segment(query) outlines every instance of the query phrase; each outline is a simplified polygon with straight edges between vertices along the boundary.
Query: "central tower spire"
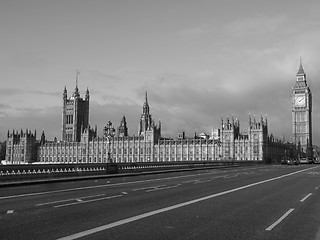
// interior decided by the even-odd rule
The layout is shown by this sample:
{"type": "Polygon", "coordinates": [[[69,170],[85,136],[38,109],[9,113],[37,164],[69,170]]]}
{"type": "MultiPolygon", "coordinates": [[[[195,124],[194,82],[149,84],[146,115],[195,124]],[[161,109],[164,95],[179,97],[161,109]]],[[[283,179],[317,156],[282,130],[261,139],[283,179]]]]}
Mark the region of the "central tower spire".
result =
{"type": "Polygon", "coordinates": [[[145,92],[145,101],[143,105],[143,111],[141,115],[139,129],[139,135],[140,135],[144,136],[146,141],[156,141],[161,138],[161,131],[160,122],[158,127],[156,125],[149,111],[150,111],[148,103],[147,94],[147,89],[145,92]]]}
{"type": "Polygon", "coordinates": [[[149,115],[149,108],[147,96],[147,89],[145,92],[145,101],[143,105],[143,114],[145,115],[149,115]]]}

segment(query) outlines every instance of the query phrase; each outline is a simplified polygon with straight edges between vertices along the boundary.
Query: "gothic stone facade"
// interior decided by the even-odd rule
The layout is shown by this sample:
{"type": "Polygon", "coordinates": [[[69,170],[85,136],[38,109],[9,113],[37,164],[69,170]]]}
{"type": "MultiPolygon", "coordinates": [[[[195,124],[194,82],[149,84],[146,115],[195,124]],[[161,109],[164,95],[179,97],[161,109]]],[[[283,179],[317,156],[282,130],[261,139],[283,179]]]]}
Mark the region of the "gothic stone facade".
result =
{"type": "Polygon", "coordinates": [[[268,132],[267,119],[263,119],[261,116],[261,120],[257,122],[255,118],[251,119],[251,116],[249,116],[249,127],[247,133],[240,133],[240,123],[238,119],[230,121],[228,118],[226,122],[222,121],[222,129],[221,133],[222,141],[222,151],[224,160],[252,160],[261,161],[267,158],[268,132]]]}
{"type": "Polygon", "coordinates": [[[36,159],[37,157],[37,151],[36,130],[33,134],[30,130],[26,129],[26,131],[21,130],[20,132],[16,131],[13,130],[10,134],[9,130],[7,135],[6,152],[6,160],[8,163],[15,164],[23,164],[30,163],[36,159]]]}
{"type": "Polygon", "coordinates": [[[268,127],[267,118],[258,120],[249,116],[249,127],[247,133],[240,133],[240,121],[227,118],[221,122],[221,127],[220,136],[216,137],[207,137],[203,135],[192,138],[186,138],[184,134],[180,134],[180,138],[174,139],[163,138],[161,135],[161,121],[157,126],[150,113],[150,109],[146,93],[145,101],[143,105],[138,136],[127,136],[128,130],[125,116],[122,119],[117,134],[110,120],[103,130],[103,137],[85,138],[80,142],[69,142],[65,141],[57,142],[45,142],[39,147],[38,154],[38,161],[50,163],[103,163],[112,162],[117,163],[140,162],[193,161],[215,161],[228,160],[247,161],[251,160],[260,161],[279,161],[284,155],[288,148],[285,142],[276,141],[268,135],[268,127]]]}
{"type": "MultiPolygon", "coordinates": [[[[46,141],[43,132],[39,145],[36,149],[37,157],[25,157],[24,162],[36,161],[47,163],[105,163],[112,162],[116,163],[135,162],[199,161],[217,161],[226,160],[247,161],[251,160],[263,162],[279,162],[282,157],[291,149],[291,145],[283,141],[275,140],[272,136],[268,136],[268,128],[267,119],[262,118],[258,121],[254,118],[249,117],[249,126],[247,132],[243,133],[240,132],[240,123],[238,119],[231,119],[227,118],[221,122],[220,136],[210,136],[203,134],[186,139],[185,134],[180,134],[178,139],[170,139],[161,137],[161,122],[156,124],[150,113],[150,109],[146,92],[139,127],[139,132],[138,136],[128,136],[128,130],[125,116],[122,119],[117,133],[110,120],[103,129],[103,136],[98,138],[97,129],[93,130],[87,123],[89,106],[83,111],[78,111],[65,109],[66,102],[66,88],[63,95],[64,100],[63,121],[63,129],[62,129],[64,140],[60,141],[46,141]]],[[[7,159],[8,163],[18,163],[17,158],[18,156],[12,153],[13,149],[26,149],[27,146],[36,146],[36,141],[34,135],[31,145],[25,145],[25,141],[19,145],[17,141],[9,140],[18,138],[13,135],[8,139],[9,149],[7,159]]],[[[71,101],[80,98],[77,87],[71,101]]],[[[89,95],[88,90],[84,101],[89,100],[89,95]]]]}
{"type": "Polygon", "coordinates": [[[290,144],[282,141],[275,140],[268,135],[266,118],[259,121],[249,118],[249,124],[248,133],[240,133],[239,128],[239,121],[230,120],[228,119],[222,124],[221,141],[210,138],[199,138],[165,139],[158,135],[154,130],[146,131],[145,135],[135,136],[108,137],[96,138],[91,141],[75,142],[46,142],[39,147],[38,154],[38,160],[42,162],[53,163],[106,163],[111,162],[118,163],[141,162],[192,161],[216,161],[227,160],[246,161],[253,160],[262,162],[267,161],[279,162],[289,149],[291,151],[290,144]]]}

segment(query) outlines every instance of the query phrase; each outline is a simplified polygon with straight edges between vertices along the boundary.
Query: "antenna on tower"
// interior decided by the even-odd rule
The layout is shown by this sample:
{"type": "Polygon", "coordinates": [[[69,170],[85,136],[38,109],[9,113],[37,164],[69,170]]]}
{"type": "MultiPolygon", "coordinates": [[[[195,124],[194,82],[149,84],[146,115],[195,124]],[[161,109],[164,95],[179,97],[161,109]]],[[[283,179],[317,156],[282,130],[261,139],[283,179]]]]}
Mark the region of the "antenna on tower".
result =
{"type": "Polygon", "coordinates": [[[77,69],[76,74],[76,87],[78,87],[78,80],[80,73],[77,69]]]}

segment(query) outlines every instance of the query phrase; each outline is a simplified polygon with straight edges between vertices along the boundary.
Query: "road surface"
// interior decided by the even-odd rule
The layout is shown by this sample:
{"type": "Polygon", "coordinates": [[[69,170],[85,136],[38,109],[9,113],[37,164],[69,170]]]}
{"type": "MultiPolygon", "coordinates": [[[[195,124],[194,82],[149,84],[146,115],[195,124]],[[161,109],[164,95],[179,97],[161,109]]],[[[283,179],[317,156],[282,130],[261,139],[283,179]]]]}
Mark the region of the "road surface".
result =
{"type": "Polygon", "coordinates": [[[297,240],[320,239],[320,165],[300,165],[296,166],[278,165],[260,165],[256,166],[206,170],[105,179],[8,187],[0,189],[0,239],[121,239],[125,240],[132,239],[236,239],[279,239],[297,240]]]}

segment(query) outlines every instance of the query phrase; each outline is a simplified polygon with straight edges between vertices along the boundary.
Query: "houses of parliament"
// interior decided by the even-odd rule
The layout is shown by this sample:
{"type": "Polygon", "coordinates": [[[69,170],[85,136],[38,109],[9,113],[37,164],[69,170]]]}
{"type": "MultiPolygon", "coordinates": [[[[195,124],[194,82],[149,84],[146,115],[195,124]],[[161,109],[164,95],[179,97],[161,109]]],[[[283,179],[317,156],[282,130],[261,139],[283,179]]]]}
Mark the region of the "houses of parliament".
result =
{"type": "Polygon", "coordinates": [[[257,117],[248,116],[248,126],[245,132],[241,132],[239,119],[232,117],[221,118],[221,125],[219,129],[212,130],[211,134],[201,134],[191,137],[186,137],[184,132],[179,132],[177,138],[166,138],[161,135],[161,122],[156,123],[151,115],[147,92],[145,93],[137,136],[129,136],[126,119],[124,115],[116,129],[111,121],[107,122],[100,136],[96,128],[91,128],[89,122],[89,104],[90,96],[88,88],[83,99],[80,95],[77,82],[73,93],[68,97],[66,86],[63,91],[61,141],[47,141],[43,131],[38,141],[36,132],[28,130],[22,131],[8,131],[7,137],[6,164],[20,164],[36,162],[51,163],[102,163],[145,162],[188,161],[222,161],[226,160],[243,161],[255,161],[269,163],[278,163],[285,157],[295,158],[302,156],[312,157],[312,95],[306,80],[306,76],[301,61],[292,92],[292,123],[294,142],[289,142],[282,139],[275,139],[273,135],[268,133],[268,121],[266,117],[257,117]]]}

